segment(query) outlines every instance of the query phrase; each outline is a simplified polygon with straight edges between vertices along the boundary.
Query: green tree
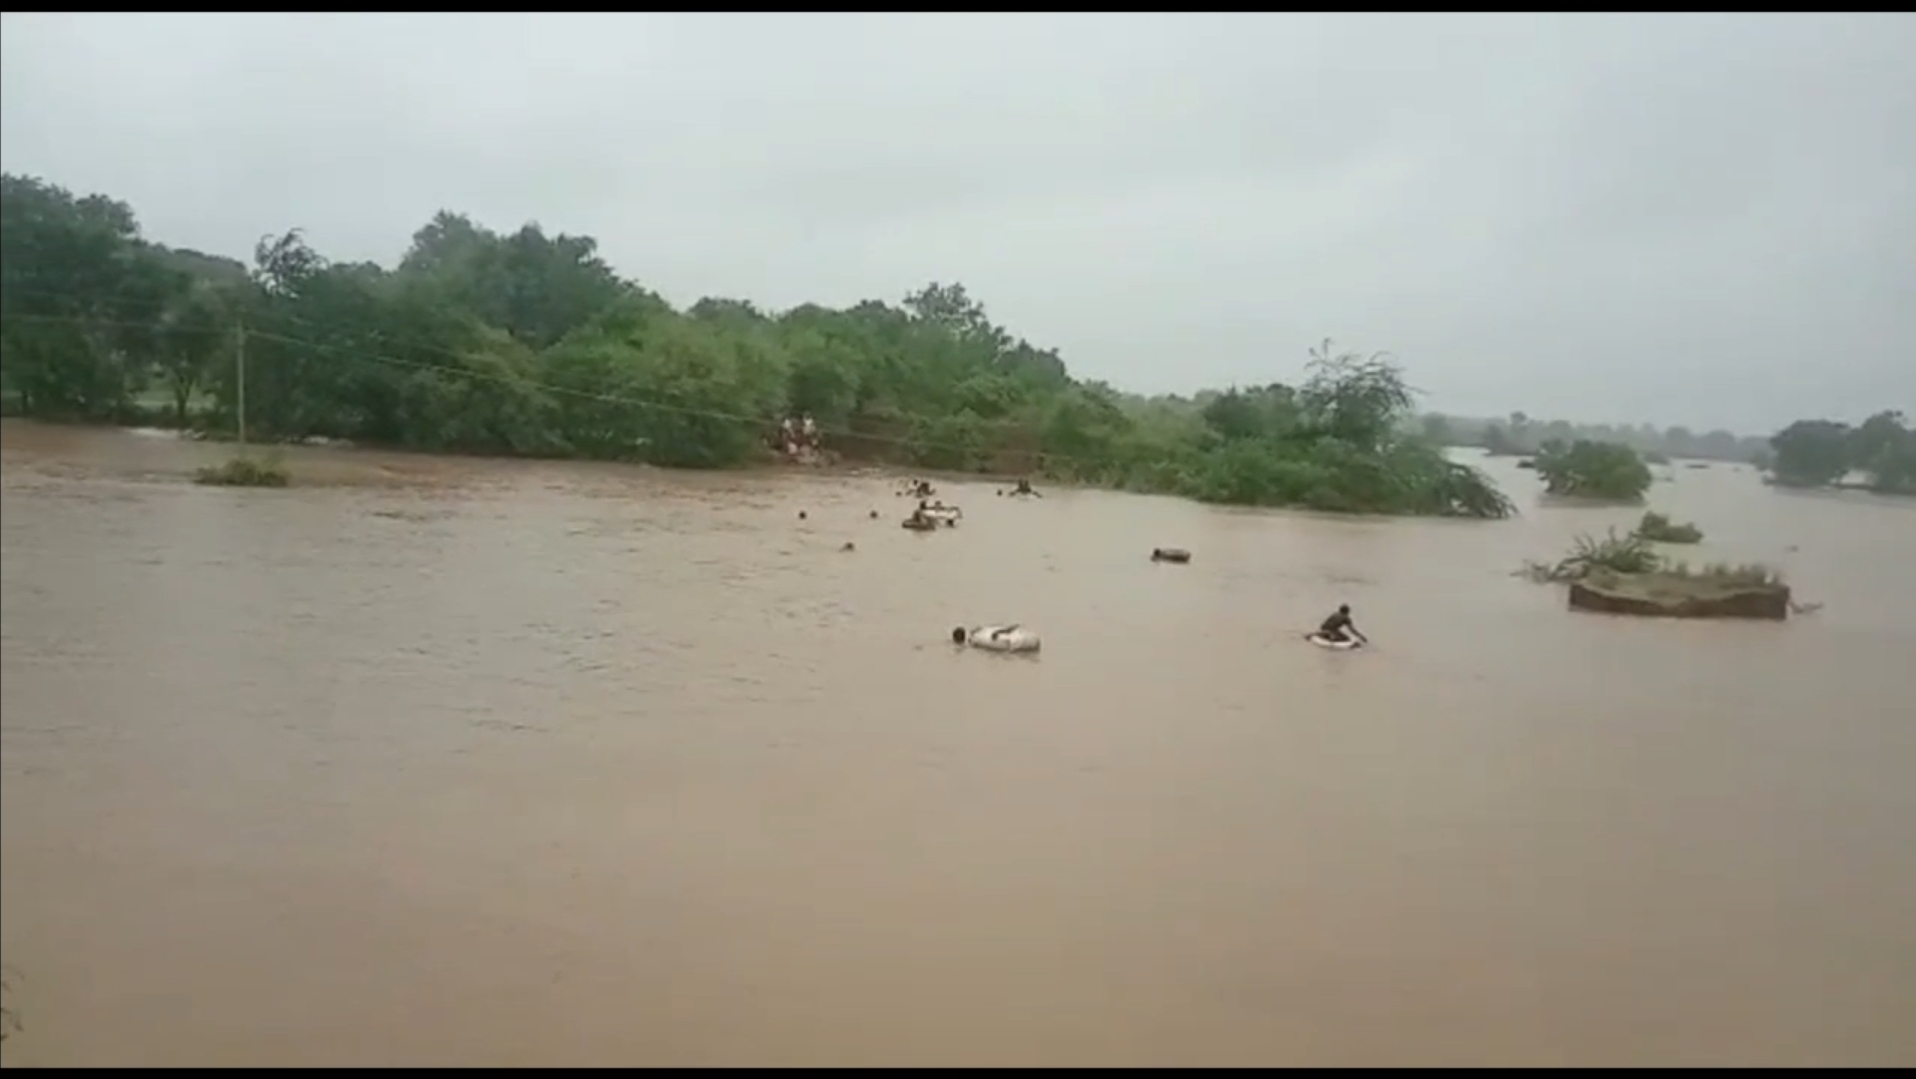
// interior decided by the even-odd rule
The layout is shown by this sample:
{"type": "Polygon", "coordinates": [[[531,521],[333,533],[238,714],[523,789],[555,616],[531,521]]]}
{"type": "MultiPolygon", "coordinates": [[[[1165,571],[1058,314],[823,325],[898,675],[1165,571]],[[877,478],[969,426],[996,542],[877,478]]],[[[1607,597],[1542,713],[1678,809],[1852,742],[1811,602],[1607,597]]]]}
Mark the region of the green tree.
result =
{"type": "Polygon", "coordinates": [[[1203,407],[1201,414],[1206,425],[1222,439],[1228,441],[1260,438],[1268,433],[1265,413],[1255,398],[1234,387],[1215,397],[1203,407]]]}
{"type": "Polygon", "coordinates": [[[215,359],[225,355],[232,340],[230,324],[225,307],[212,287],[203,284],[189,288],[160,318],[154,357],[159,373],[172,398],[175,424],[186,427],[190,403],[207,379],[215,359]]]}
{"type": "Polygon", "coordinates": [[[1895,410],[1886,410],[1870,416],[1850,434],[1849,457],[1852,467],[1868,474],[1871,488],[1886,493],[1907,493],[1916,490],[1916,434],[1905,426],[1903,414],[1895,410]]]}
{"type": "Polygon", "coordinates": [[[1331,354],[1331,341],[1326,338],[1318,348],[1312,350],[1307,379],[1297,397],[1305,420],[1316,433],[1357,446],[1375,450],[1387,444],[1400,416],[1411,409],[1414,399],[1399,367],[1382,352],[1365,357],[1353,353],[1331,354]]]}
{"type": "Polygon", "coordinates": [[[141,382],[153,324],[176,283],[141,245],[133,212],[123,204],[96,195],[77,199],[65,190],[31,177],[0,176],[0,381],[26,412],[106,420],[122,413],[141,382]]]}
{"type": "Polygon", "coordinates": [[[1547,492],[1553,495],[1626,502],[1640,501],[1654,480],[1649,469],[1634,450],[1618,444],[1579,440],[1568,445],[1553,441],[1541,447],[1535,458],[1536,470],[1545,482],[1547,492]]]}
{"type": "Polygon", "coordinates": [[[1505,456],[1514,455],[1521,451],[1500,425],[1493,423],[1485,427],[1481,441],[1483,447],[1491,456],[1505,456]]]}
{"type": "Polygon", "coordinates": [[[1778,482],[1789,486],[1823,486],[1841,479],[1851,468],[1851,431],[1848,425],[1826,420],[1799,420],[1772,436],[1771,445],[1775,453],[1773,471],[1778,482]]]}

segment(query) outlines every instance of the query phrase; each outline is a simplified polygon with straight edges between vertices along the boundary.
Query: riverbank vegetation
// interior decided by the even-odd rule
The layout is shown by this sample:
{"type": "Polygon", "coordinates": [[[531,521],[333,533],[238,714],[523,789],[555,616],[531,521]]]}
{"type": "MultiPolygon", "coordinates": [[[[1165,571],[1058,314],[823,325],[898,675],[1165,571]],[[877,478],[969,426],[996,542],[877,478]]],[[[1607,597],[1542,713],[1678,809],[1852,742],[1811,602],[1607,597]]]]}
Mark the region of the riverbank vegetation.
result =
{"type": "Polygon", "coordinates": [[[1424,430],[1436,433],[1448,445],[1480,447],[1493,456],[1530,456],[1538,452],[1546,442],[1572,443],[1582,440],[1623,445],[1637,451],[1649,464],[1663,464],[1679,458],[1744,463],[1758,462],[1769,450],[1767,438],[1742,436],[1720,429],[1699,433],[1678,425],[1661,429],[1649,424],[1583,424],[1560,420],[1537,420],[1520,411],[1503,418],[1482,418],[1429,414],[1419,419],[1424,430]]]}
{"type": "Polygon", "coordinates": [[[895,304],[872,299],[840,310],[811,304],[771,313],[740,299],[704,298],[683,311],[607,266],[591,237],[547,234],[535,223],[505,234],[443,211],[418,231],[397,267],[328,261],[295,230],[260,240],[251,265],[145,241],[129,206],[100,195],[80,198],[34,178],[5,176],[0,234],[0,391],[10,409],[36,416],[234,429],[243,398],[247,431],[267,441],[322,437],[417,450],[602,458],[702,469],[761,460],[782,418],[811,415],[834,456],[936,469],[1022,474],[1221,502],[1359,512],[1504,517],[1514,506],[1481,472],[1452,462],[1418,429],[1403,371],[1388,356],[1313,349],[1297,381],[1148,400],[1072,376],[1058,354],[997,326],[961,284],[930,284],[895,304]]]}
{"type": "Polygon", "coordinates": [[[1604,501],[1639,502],[1653,481],[1651,471],[1636,451],[1619,444],[1580,440],[1573,443],[1548,442],[1540,449],[1534,459],[1535,467],[1550,495],[1604,501]]]}
{"type": "Polygon", "coordinates": [[[1634,533],[1647,541],[1671,544],[1696,544],[1702,542],[1703,534],[1693,523],[1674,523],[1667,515],[1646,511],[1634,533]]]}

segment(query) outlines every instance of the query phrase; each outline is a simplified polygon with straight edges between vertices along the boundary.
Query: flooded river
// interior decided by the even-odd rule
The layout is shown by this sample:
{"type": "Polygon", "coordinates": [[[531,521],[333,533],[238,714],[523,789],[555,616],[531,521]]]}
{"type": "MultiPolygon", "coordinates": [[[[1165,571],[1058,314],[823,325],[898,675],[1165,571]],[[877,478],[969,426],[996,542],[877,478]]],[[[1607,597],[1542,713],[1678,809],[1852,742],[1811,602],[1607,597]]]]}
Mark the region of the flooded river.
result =
{"type": "Polygon", "coordinates": [[[220,450],[147,435],[4,423],[0,941],[23,1026],[0,1058],[24,1064],[1913,1064],[1916,1053],[1916,503],[1769,490],[1747,469],[1674,470],[1651,503],[1710,534],[1694,559],[1773,560],[1820,611],[1783,625],[1665,622],[1570,614],[1561,592],[1509,576],[1525,557],[1555,557],[1574,534],[1632,522],[1631,510],[1537,507],[1534,476],[1490,462],[1526,515],[1503,524],[1326,518],[1082,490],[1014,502],[983,483],[942,485],[966,520],[930,536],[902,531],[892,479],[814,474],[692,475],[619,467],[296,450],[294,489],[207,490],[185,478],[220,450]],[[1045,636],[1039,659],[953,651],[951,626],[1017,619],[1045,636]],[[1298,637],[1342,601],[1377,646],[1341,655],[1298,637]],[[1189,547],[1191,565],[1151,564],[1153,546],[1189,547]]]}

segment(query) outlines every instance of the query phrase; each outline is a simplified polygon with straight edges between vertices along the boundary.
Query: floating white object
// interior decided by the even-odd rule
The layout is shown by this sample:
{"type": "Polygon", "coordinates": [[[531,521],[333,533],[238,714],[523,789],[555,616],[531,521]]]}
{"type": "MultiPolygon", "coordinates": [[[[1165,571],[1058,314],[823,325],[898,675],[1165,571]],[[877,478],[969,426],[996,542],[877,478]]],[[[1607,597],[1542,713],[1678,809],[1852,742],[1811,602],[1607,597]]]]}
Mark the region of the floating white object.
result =
{"type": "Polygon", "coordinates": [[[1041,641],[1037,634],[1026,628],[1014,626],[984,626],[967,630],[965,643],[972,647],[991,651],[1011,653],[1026,653],[1040,651],[1041,641]]]}
{"type": "Polygon", "coordinates": [[[1325,637],[1318,633],[1311,633],[1306,636],[1307,640],[1320,647],[1335,650],[1350,650],[1360,647],[1362,642],[1355,639],[1334,640],[1325,637]]]}

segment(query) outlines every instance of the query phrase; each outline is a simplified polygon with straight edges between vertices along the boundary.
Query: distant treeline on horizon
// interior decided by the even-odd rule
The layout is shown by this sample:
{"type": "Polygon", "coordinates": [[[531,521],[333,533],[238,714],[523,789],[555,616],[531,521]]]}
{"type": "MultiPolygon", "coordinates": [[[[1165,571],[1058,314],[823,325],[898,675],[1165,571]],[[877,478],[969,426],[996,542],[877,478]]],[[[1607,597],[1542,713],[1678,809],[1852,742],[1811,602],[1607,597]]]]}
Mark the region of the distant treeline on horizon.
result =
{"type": "Polygon", "coordinates": [[[1769,436],[1741,436],[1721,428],[1699,433],[1681,425],[1662,429],[1650,424],[1579,424],[1561,420],[1536,420],[1519,411],[1503,418],[1466,417],[1439,413],[1426,413],[1419,419],[1425,434],[1448,445],[1481,447],[1495,454],[1533,454],[1547,441],[1571,442],[1585,440],[1623,444],[1645,455],[1734,462],[1762,463],[1772,452],[1769,436]]]}

